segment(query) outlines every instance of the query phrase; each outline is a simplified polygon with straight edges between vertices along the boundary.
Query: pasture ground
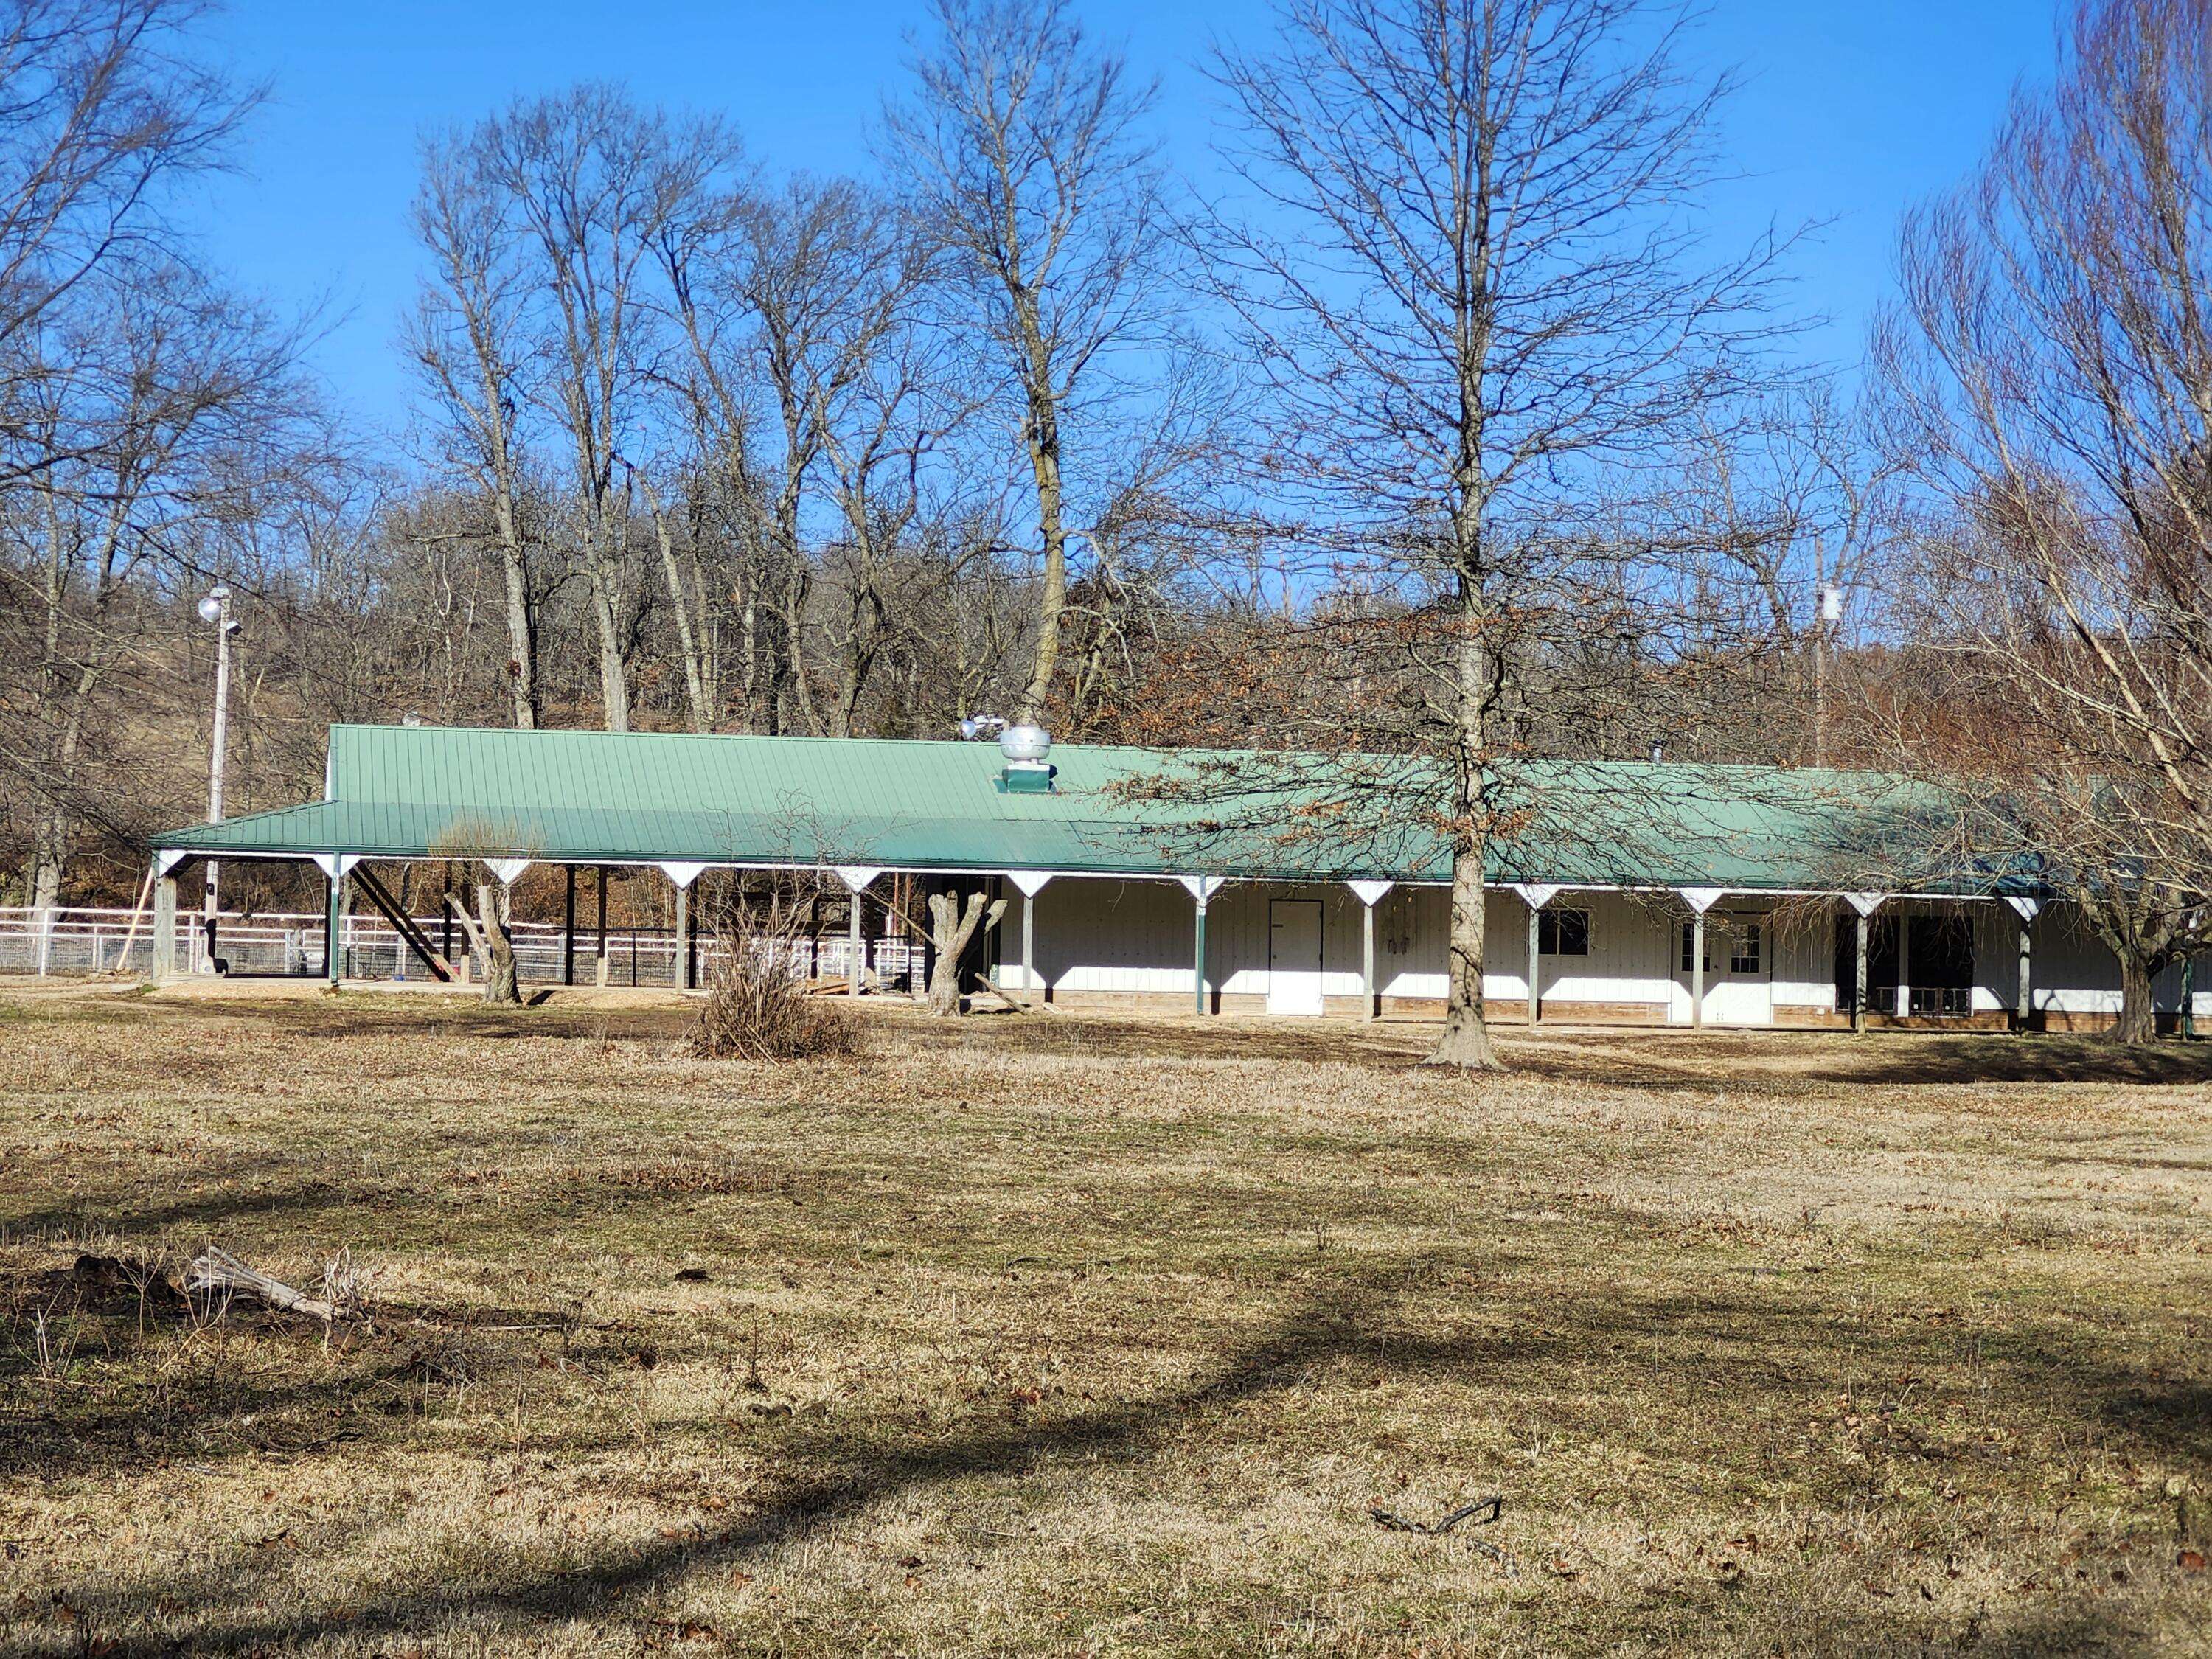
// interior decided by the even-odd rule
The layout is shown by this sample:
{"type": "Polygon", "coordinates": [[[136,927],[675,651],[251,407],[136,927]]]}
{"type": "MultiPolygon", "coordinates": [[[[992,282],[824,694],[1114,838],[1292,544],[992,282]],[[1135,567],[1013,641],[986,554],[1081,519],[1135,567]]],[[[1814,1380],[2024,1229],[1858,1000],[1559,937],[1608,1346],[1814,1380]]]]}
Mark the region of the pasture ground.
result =
{"type": "Polygon", "coordinates": [[[861,1059],[763,1067],[684,1058],[681,1009],[591,999],[506,1014],[429,996],[200,997],[13,987],[0,1007],[0,1652],[789,1653],[2185,1652],[2212,1650],[2212,1064],[2197,1050],[2125,1056],[2091,1039],[1508,1032],[1509,1075],[1471,1079],[1417,1069],[1424,1027],[1033,1015],[941,1023],[878,1008],[861,1059]],[[82,1252],[175,1271],[207,1241],[296,1283],[348,1251],[369,1326],[185,1307],[72,1265],[82,1252]],[[1423,1523],[1493,1495],[1502,1505],[1434,1537],[1375,1517],[1423,1523]]]}

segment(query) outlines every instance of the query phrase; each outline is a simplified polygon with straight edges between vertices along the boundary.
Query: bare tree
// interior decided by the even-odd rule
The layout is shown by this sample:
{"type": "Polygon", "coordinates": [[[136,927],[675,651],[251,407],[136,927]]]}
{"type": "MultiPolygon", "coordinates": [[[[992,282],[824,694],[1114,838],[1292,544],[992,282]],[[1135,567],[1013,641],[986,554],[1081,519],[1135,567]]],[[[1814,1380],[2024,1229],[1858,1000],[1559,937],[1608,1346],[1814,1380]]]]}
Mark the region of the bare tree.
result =
{"type": "Polygon", "coordinates": [[[36,386],[1,454],[21,478],[0,519],[1,638],[9,639],[9,736],[0,739],[0,759],[40,799],[28,889],[33,905],[57,902],[70,841],[81,817],[113,819],[118,803],[109,769],[89,767],[89,752],[143,672],[145,641],[167,629],[161,591],[170,580],[211,580],[253,517],[289,492],[311,490],[313,476],[337,459],[297,366],[301,337],[182,266],[87,278],[66,309],[49,309],[34,337],[20,333],[10,345],[37,361],[26,380],[36,386]]]}
{"type": "Polygon", "coordinates": [[[1016,400],[1033,489],[1040,571],[1031,667],[1015,708],[1018,719],[1036,720],[1054,688],[1069,584],[1069,541],[1079,532],[1080,490],[1072,490],[1066,466],[1071,429],[1092,444],[1123,387],[1114,359],[1158,345],[1166,334],[1164,276],[1172,241],[1153,145],[1140,134],[1155,89],[1132,81],[1121,56],[1094,46],[1062,0],[938,0],[936,51],[914,59],[915,98],[888,112],[891,155],[929,232],[946,252],[945,276],[981,329],[1016,400]]]}
{"type": "MultiPolygon", "coordinates": [[[[816,569],[806,551],[804,520],[833,435],[849,422],[893,337],[908,330],[908,311],[922,265],[896,208],[846,182],[799,179],[756,202],[744,219],[743,257],[733,279],[754,323],[753,350],[778,441],[770,519],[784,572],[781,629],[793,652],[790,693],[805,728],[819,734],[830,730],[806,665],[806,637],[816,569]]],[[[904,391],[894,392],[889,421],[878,424],[866,470],[872,471],[875,453],[897,432],[911,406],[904,391]]]]}
{"type": "MultiPolygon", "coordinates": [[[[52,327],[91,279],[140,266],[157,275],[179,258],[178,235],[162,209],[177,182],[226,164],[231,143],[259,94],[239,90],[197,55],[195,32],[212,9],[202,0],[16,0],[0,21],[0,424],[39,418],[38,382],[57,368],[49,354],[52,327]]],[[[21,477],[63,457],[34,443],[13,445],[7,477],[21,477]]]]}
{"type": "MultiPolygon", "coordinates": [[[[1340,584],[1405,596],[1371,612],[1417,659],[1413,695],[1375,702],[1409,721],[1399,738],[1446,759],[1449,800],[1427,811],[1452,848],[1448,1016],[1433,1062],[1492,1066],[1483,1003],[1486,857],[1528,811],[1522,756],[1531,670],[1547,629],[1627,629],[1620,605],[1645,596],[1607,567],[1611,549],[1591,520],[1608,475],[1668,456],[1714,399],[1741,391],[1773,248],[1710,260],[1689,205],[1711,172],[1711,118],[1726,83],[1695,78],[1680,62],[1686,10],[1656,0],[1280,0],[1277,45],[1262,57],[1226,52],[1216,70],[1242,127],[1230,161],[1267,216],[1217,233],[1249,343],[1278,404],[1271,484],[1310,503],[1308,540],[1340,549],[1340,584]]],[[[1416,775],[1387,768],[1362,774],[1367,785],[1416,775]]]]}
{"type": "Polygon", "coordinates": [[[2076,8],[2056,87],[2017,94],[1985,161],[1964,187],[1910,216],[1901,238],[1905,300],[1880,340],[1899,445],[1934,500],[1911,538],[1917,555],[1905,592],[1931,678],[1896,733],[1909,752],[1962,794],[1966,849],[1987,858],[2026,860],[2087,915],[2123,968],[2122,1041],[2151,1034],[2150,976],[2199,936],[2212,877],[2212,306],[2202,276],[2212,254],[2212,13],[2192,0],[2092,0],[2076,8]]]}
{"type": "Polygon", "coordinates": [[[1858,635],[1875,594],[1876,561],[1893,544],[1903,462],[1882,443],[1875,414],[1863,404],[1845,402],[1832,379],[1812,377],[1765,390],[1702,416],[1681,459],[1680,489],[1664,507],[1664,538],[1681,550],[1686,574],[1701,588],[1690,609],[1697,646],[1712,651],[1753,650],[1779,672],[1759,677],[1762,697],[1802,713],[1807,741],[1784,741],[1784,757],[1824,765],[1831,759],[1830,674],[1838,650],[1858,635]]]}
{"type": "Polygon", "coordinates": [[[615,87],[587,83],[552,96],[520,103],[482,129],[475,143],[527,235],[528,325],[543,368],[533,385],[568,443],[580,557],[598,643],[601,702],[608,730],[627,731],[631,720],[627,641],[629,621],[629,530],[620,465],[639,415],[646,334],[653,315],[646,288],[658,267],[655,251],[671,224],[705,210],[716,175],[734,160],[735,141],[717,122],[674,124],[656,112],[641,111],[615,87]]]}
{"type": "Polygon", "coordinates": [[[748,191],[736,188],[664,228],[656,248],[665,287],[663,301],[682,344],[663,362],[658,379],[678,409],[675,424],[689,445],[691,566],[672,577],[687,592],[673,602],[690,612],[690,628],[701,654],[702,688],[718,714],[725,705],[721,685],[725,623],[735,631],[735,700],[744,730],[778,731],[780,691],[791,678],[790,653],[775,622],[795,549],[769,507],[771,490],[756,447],[759,396],[754,372],[752,318],[737,274],[746,256],[745,228],[757,205],[748,191]]]}
{"type": "Polygon", "coordinates": [[[518,729],[535,728],[541,721],[538,631],[531,557],[521,525],[520,405],[527,395],[521,322],[526,296],[518,215],[489,168],[483,146],[458,133],[423,147],[422,185],[413,208],[414,231],[433,264],[405,333],[405,349],[440,414],[447,458],[463,468],[489,497],[503,580],[512,719],[518,729]]]}

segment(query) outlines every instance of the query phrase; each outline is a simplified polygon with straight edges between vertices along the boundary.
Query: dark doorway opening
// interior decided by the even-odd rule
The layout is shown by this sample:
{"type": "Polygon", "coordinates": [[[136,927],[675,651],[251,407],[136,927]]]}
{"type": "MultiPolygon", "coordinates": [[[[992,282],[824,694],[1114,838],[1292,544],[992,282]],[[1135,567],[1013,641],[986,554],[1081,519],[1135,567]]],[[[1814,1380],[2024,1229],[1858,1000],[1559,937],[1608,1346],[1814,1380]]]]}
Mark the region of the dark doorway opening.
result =
{"type": "MultiPolygon", "coordinates": [[[[1895,917],[1878,915],[1869,922],[1868,987],[1867,1010],[1876,1012],[1888,1012],[1896,1009],[1899,938],[1895,917]]],[[[1847,914],[1838,917],[1834,963],[1837,1007],[1847,1012],[1856,1012],[1856,916],[1847,914]]]]}
{"type": "Polygon", "coordinates": [[[1909,958],[1906,975],[1910,984],[1910,1013],[1917,1016],[1963,1016],[1971,1012],[1973,975],[1973,939],[1971,921],[1960,914],[1915,916],[1908,921],[1909,958]]]}

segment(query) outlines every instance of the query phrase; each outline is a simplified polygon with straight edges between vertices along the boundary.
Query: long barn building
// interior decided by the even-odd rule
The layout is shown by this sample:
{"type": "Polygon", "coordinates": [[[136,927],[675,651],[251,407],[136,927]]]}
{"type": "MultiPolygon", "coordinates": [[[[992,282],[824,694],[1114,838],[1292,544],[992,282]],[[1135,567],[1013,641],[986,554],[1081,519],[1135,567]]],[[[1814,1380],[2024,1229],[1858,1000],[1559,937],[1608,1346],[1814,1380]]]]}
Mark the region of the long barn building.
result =
{"type": "MultiPolygon", "coordinates": [[[[1201,1012],[1408,1016],[1442,1012],[1450,872],[1442,841],[1409,821],[1398,835],[1266,834],[1267,793],[1234,834],[1158,784],[1189,763],[1173,751],[1066,744],[1042,756],[976,743],[339,726],[331,727],[323,799],[165,834],[155,840],[156,912],[173,918],[179,875],[197,860],[311,860],[328,877],[333,921],[346,883],[383,894],[374,872],[395,862],[481,860],[504,882],[544,866],[601,867],[657,871],[683,915],[692,887],[709,870],[817,870],[878,903],[920,883],[987,889],[1009,902],[988,948],[991,975],[1012,995],[1140,1001],[1201,1012]]],[[[2118,966],[2077,915],[2020,876],[1929,869],[1914,857],[1912,815],[1868,807],[1888,786],[1874,778],[1755,769],[1591,762],[1549,772],[1571,831],[1502,841],[1487,894],[1487,1000],[1504,1019],[1742,1027],[1867,1024],[2095,1028],[2118,1013],[2118,966]]],[[[2195,995],[2176,967],[2155,987],[2161,1015],[2173,1018],[2195,995]]],[[[1310,781],[1328,763],[1306,756],[1299,775],[1310,781]]],[[[856,945],[866,905],[849,907],[856,945]]]]}

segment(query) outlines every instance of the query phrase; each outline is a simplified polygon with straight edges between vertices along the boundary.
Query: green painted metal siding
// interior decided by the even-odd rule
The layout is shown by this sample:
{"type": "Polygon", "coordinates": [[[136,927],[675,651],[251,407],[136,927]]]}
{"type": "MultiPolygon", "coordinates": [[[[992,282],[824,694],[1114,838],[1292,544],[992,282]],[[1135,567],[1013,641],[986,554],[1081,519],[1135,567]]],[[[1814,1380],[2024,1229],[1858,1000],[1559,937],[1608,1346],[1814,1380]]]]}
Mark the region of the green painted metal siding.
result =
{"type": "MultiPolygon", "coordinates": [[[[996,745],[968,743],[338,726],[331,730],[330,800],[162,835],[157,846],[236,854],[348,853],[375,857],[519,855],[559,862],[690,860],[737,863],[858,864],[937,870],[1219,874],[1245,878],[1448,878],[1449,860],[1438,835],[1416,822],[1391,837],[1388,853],[1316,836],[1287,846],[1261,837],[1195,851],[1189,830],[1199,807],[1124,805],[1105,795],[1110,784],[1176,767],[1174,751],[1070,744],[1054,749],[1054,793],[1005,792],[996,745]]],[[[1553,811],[1572,817],[1548,836],[1540,826],[1495,850],[1492,878],[1764,888],[1836,886],[1840,848],[1929,841],[1925,797],[1862,775],[1591,762],[1530,768],[1553,811]],[[1621,869],[1621,848],[1635,848],[1633,871],[1621,869]]],[[[1431,769],[1403,762],[1411,800],[1431,769]]]]}

